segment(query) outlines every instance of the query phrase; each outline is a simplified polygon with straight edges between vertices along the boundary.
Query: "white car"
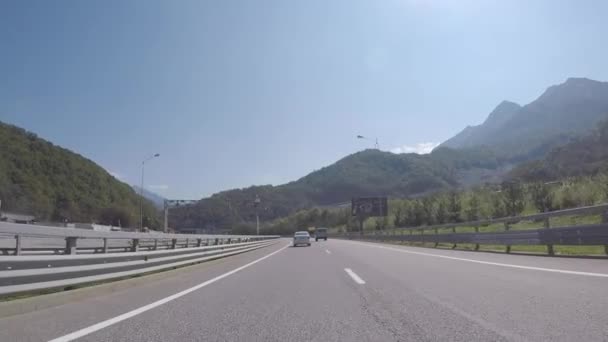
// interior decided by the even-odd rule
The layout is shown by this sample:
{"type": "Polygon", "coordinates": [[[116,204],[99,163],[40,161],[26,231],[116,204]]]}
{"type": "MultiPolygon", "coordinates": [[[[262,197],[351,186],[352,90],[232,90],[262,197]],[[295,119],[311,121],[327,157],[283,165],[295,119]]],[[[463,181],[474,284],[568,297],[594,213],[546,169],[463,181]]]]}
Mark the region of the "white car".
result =
{"type": "Polygon", "coordinates": [[[304,245],[311,246],[310,239],[310,234],[306,231],[299,231],[294,234],[293,246],[295,247],[300,244],[304,245]]]}

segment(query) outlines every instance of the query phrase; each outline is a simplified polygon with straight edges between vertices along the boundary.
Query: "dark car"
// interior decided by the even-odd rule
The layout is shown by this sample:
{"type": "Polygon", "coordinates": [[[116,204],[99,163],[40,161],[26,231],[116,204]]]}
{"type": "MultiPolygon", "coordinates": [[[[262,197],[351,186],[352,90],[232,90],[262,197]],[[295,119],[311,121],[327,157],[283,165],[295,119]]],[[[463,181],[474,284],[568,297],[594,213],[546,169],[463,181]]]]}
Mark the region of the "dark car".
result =
{"type": "Polygon", "coordinates": [[[315,232],[315,241],[317,241],[320,239],[327,241],[327,228],[317,228],[315,232]]]}

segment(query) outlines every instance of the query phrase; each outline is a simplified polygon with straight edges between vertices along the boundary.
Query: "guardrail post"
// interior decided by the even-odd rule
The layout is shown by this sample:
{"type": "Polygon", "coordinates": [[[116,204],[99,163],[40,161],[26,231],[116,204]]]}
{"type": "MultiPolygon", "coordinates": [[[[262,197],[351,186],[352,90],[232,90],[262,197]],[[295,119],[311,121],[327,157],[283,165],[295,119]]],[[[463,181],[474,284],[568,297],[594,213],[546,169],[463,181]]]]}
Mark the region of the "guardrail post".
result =
{"type": "MultiPolygon", "coordinates": [[[[510,229],[510,226],[508,221],[505,221],[504,224],[504,230],[507,231],[510,229]]],[[[506,253],[510,253],[511,251],[511,245],[506,245],[506,249],[505,251],[506,253]]]]}
{"type": "MultiPolygon", "coordinates": [[[[547,254],[551,256],[555,255],[554,251],[554,247],[553,244],[547,244],[547,254]]],[[[544,228],[546,229],[550,229],[550,217],[546,217],[544,220],[544,228]]]]}
{"type": "MultiPolygon", "coordinates": [[[[477,242],[475,245],[475,251],[478,251],[480,247],[480,246],[477,242]]],[[[479,233],[479,226],[477,225],[475,225],[475,233],[479,233]]]]}
{"type": "Polygon", "coordinates": [[[420,230],[421,232],[421,242],[424,247],[424,229],[421,228],[420,230]]]}
{"type": "Polygon", "coordinates": [[[227,243],[230,244],[232,243],[232,238],[228,238],[228,239],[227,243]]]}
{"type": "Polygon", "coordinates": [[[215,238],[214,246],[215,245],[219,245],[219,238],[215,238]]]}
{"type": "Polygon", "coordinates": [[[176,249],[177,244],[177,240],[178,239],[174,238],[173,237],[171,245],[171,249],[176,249]]]}
{"type": "Polygon", "coordinates": [[[201,247],[202,245],[202,238],[198,238],[197,240],[197,244],[196,247],[201,247]]]}
{"type": "Polygon", "coordinates": [[[186,237],[185,248],[188,248],[189,246],[189,238],[187,238],[186,237]]]}
{"type": "Polygon", "coordinates": [[[103,238],[103,244],[102,253],[108,253],[108,240],[107,238],[103,238]]]}
{"type": "Polygon", "coordinates": [[[137,252],[139,249],[139,239],[133,239],[132,242],[131,248],[131,252],[137,252]]]}
{"type": "Polygon", "coordinates": [[[66,241],[65,254],[76,254],[77,250],[77,237],[66,237],[66,241]]]}
{"type": "Polygon", "coordinates": [[[158,239],[154,239],[154,241],[153,250],[157,250],[158,248],[158,239]]]}
{"type": "Polygon", "coordinates": [[[15,243],[16,241],[15,250],[15,255],[21,255],[22,238],[21,235],[15,235],[15,243]]]}
{"type": "MultiPolygon", "coordinates": [[[[606,211],[602,216],[602,222],[604,223],[608,223],[608,211],[606,211]]],[[[608,245],[604,245],[604,250],[606,255],[607,254],[608,256],[608,245]]]]}

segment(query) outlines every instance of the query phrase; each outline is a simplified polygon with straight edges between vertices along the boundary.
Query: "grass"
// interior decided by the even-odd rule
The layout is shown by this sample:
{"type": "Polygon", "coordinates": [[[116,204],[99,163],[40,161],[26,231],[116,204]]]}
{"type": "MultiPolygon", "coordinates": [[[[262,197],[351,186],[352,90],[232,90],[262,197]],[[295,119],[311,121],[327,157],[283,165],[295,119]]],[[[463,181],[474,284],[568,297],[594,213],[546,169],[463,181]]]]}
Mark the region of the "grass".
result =
{"type": "MultiPolygon", "coordinates": [[[[458,233],[474,233],[477,229],[472,226],[458,226],[460,227],[431,229],[423,231],[419,229],[395,229],[378,232],[379,234],[390,235],[426,235],[458,233]]],[[[591,256],[605,256],[608,254],[605,245],[592,246],[553,245],[554,255],[591,256]]],[[[602,222],[602,215],[593,215],[579,216],[576,215],[572,216],[555,217],[550,219],[550,227],[558,227],[582,225],[594,224],[598,224],[602,222]]],[[[512,253],[547,254],[547,245],[514,245],[510,247],[512,253]]],[[[509,230],[527,230],[544,228],[545,223],[543,219],[538,221],[522,221],[515,223],[509,225],[509,230]]],[[[433,243],[411,242],[393,242],[391,243],[403,244],[422,247],[433,247],[445,249],[451,249],[455,246],[450,243],[440,243],[436,245],[433,243]]],[[[503,223],[491,224],[493,225],[481,226],[477,228],[480,233],[500,232],[505,231],[505,226],[503,223]]],[[[479,251],[506,252],[506,245],[479,245],[479,251]]],[[[456,244],[455,249],[462,250],[475,250],[476,244],[459,243],[461,244],[456,244]]]]}
{"type": "MultiPolygon", "coordinates": [[[[606,256],[604,246],[576,246],[554,245],[554,251],[555,255],[582,256],[606,256]]],[[[470,244],[464,243],[456,244],[456,248],[453,248],[453,244],[449,243],[438,243],[436,247],[434,243],[410,242],[397,242],[381,241],[384,243],[399,244],[418,247],[445,249],[466,250],[472,251],[475,250],[475,244],[470,244]]],[[[543,245],[513,245],[511,248],[511,253],[515,254],[520,253],[546,255],[547,253],[547,246],[543,245]]],[[[479,247],[479,251],[506,252],[506,245],[487,245],[481,244],[479,247]]]]}

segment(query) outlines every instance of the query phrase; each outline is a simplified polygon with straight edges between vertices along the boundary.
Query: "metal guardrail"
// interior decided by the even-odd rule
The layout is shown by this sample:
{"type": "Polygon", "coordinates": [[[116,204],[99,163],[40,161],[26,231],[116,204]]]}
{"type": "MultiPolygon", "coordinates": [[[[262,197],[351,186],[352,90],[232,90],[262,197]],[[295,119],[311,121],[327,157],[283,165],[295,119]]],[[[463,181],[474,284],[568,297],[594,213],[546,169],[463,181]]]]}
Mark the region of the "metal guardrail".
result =
{"type": "Polygon", "coordinates": [[[460,243],[475,244],[475,250],[479,250],[481,244],[505,245],[507,254],[511,252],[511,245],[547,245],[547,254],[554,255],[554,245],[604,245],[605,253],[608,254],[608,203],[594,206],[583,207],[523,216],[511,217],[427,226],[396,228],[390,231],[378,231],[363,234],[351,232],[335,236],[351,239],[358,239],[384,241],[395,241],[429,243],[435,243],[435,248],[440,243],[453,244],[453,249],[460,243]],[[591,215],[594,214],[602,214],[602,224],[570,226],[562,227],[551,227],[551,218],[578,215],[591,215]],[[511,229],[511,225],[522,221],[542,221],[543,227],[519,230],[511,229]],[[479,232],[479,228],[503,222],[503,231],[495,232],[479,232]],[[475,232],[456,232],[456,227],[473,227],[475,232]],[[449,228],[453,229],[451,233],[438,232],[449,228]],[[424,233],[430,230],[434,232],[431,234],[424,233]]]}
{"type": "Polygon", "coordinates": [[[598,205],[581,207],[541,213],[521,216],[514,216],[492,219],[486,219],[473,221],[424,226],[399,228],[397,229],[431,230],[445,228],[452,228],[466,226],[487,226],[492,224],[503,223],[511,224],[523,221],[534,221],[557,217],[579,215],[603,214],[608,212],[608,203],[598,205]]]}
{"type": "Polygon", "coordinates": [[[197,247],[264,240],[277,237],[275,236],[228,235],[169,234],[155,232],[147,233],[125,232],[109,232],[80,229],[19,224],[0,222],[0,252],[5,255],[21,255],[29,253],[73,254],[86,253],[136,252],[142,249],[152,250],[197,247]]]}
{"type": "Polygon", "coordinates": [[[62,288],[76,285],[126,277],[138,274],[169,269],[246,252],[267,246],[275,243],[277,237],[266,237],[262,240],[209,246],[162,250],[144,252],[140,251],[136,252],[106,254],[46,255],[0,256],[0,296],[4,296],[47,289],[62,288]]]}

